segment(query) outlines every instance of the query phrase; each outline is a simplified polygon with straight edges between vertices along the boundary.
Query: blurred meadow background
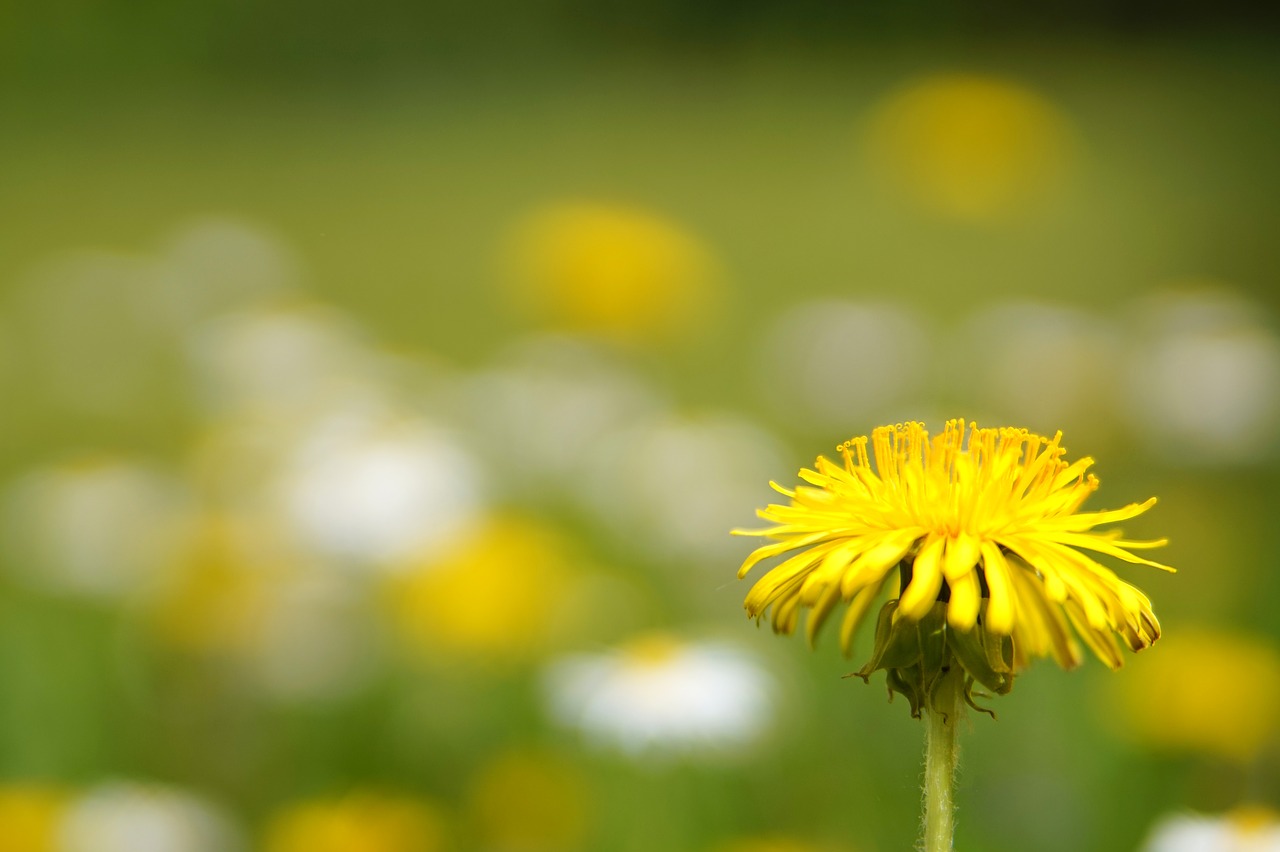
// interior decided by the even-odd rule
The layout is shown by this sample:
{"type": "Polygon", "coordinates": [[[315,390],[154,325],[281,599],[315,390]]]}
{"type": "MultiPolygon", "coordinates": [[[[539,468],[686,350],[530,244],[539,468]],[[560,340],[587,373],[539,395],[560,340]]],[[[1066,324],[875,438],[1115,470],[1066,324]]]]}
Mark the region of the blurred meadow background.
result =
{"type": "Polygon", "coordinates": [[[971,851],[1174,849],[1175,836],[1275,835],[1280,795],[1280,542],[1276,522],[1280,412],[1280,55],[1274,18],[1242,3],[911,3],[878,7],[720,2],[244,3],[0,2],[0,849],[4,852],[858,852],[905,849],[917,831],[922,726],[882,686],[851,679],[832,635],[782,640],[744,618],[736,569],[752,543],[728,536],[818,454],[881,423],[961,417],[1064,434],[1070,457],[1096,456],[1102,509],[1158,495],[1162,503],[1125,532],[1173,540],[1161,556],[1181,573],[1120,569],[1154,600],[1166,637],[1114,675],[1094,659],[1069,674],[1041,661],[964,732],[957,847],[971,851]]]}

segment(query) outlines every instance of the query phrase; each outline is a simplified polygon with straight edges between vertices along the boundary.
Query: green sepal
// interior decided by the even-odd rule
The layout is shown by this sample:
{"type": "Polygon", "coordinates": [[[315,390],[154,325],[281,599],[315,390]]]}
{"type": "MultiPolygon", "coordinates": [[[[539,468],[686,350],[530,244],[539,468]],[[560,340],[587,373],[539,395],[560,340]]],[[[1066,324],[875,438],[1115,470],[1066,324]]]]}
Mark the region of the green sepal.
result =
{"type": "Polygon", "coordinates": [[[919,685],[920,679],[920,671],[918,665],[905,669],[891,668],[886,671],[886,681],[891,700],[895,692],[902,694],[906,697],[910,705],[911,714],[913,718],[920,718],[925,696],[919,685]]]}
{"type": "Polygon", "coordinates": [[[893,616],[897,608],[897,599],[886,602],[880,611],[877,622],[874,648],[870,659],[856,675],[866,680],[872,673],[882,669],[896,669],[909,667],[918,664],[921,658],[920,636],[915,623],[903,620],[895,625],[893,616]]]}
{"type": "Polygon", "coordinates": [[[912,717],[919,718],[924,707],[955,707],[957,689],[965,703],[976,710],[995,716],[994,712],[975,703],[975,697],[990,697],[986,693],[974,692],[975,685],[980,685],[995,695],[1011,692],[1014,680],[1012,638],[987,631],[981,620],[969,631],[957,631],[946,622],[946,602],[938,602],[918,621],[895,617],[898,611],[898,600],[889,600],[878,613],[874,648],[870,658],[862,668],[853,674],[867,682],[873,673],[884,669],[890,700],[895,693],[904,695],[910,704],[912,717]]]}
{"type": "Polygon", "coordinates": [[[1007,694],[1012,688],[1014,678],[1010,667],[1004,664],[1002,652],[992,655],[990,650],[993,646],[998,649],[1006,638],[987,632],[980,624],[968,631],[959,631],[952,629],[948,631],[949,646],[960,664],[972,679],[995,694],[1007,694]],[[996,665],[991,664],[993,655],[996,659],[996,665]]]}
{"type": "Polygon", "coordinates": [[[935,604],[916,625],[919,638],[920,655],[923,678],[926,684],[930,684],[941,674],[948,664],[949,656],[947,652],[948,641],[945,618],[946,609],[944,604],[935,604]]]}

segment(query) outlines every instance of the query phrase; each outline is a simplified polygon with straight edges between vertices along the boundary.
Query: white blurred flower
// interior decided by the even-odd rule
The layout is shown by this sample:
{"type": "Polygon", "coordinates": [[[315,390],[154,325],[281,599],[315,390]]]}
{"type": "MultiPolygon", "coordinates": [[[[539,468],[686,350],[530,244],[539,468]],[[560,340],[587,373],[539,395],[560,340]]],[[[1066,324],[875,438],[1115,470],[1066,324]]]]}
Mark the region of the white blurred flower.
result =
{"type": "Polygon", "coordinates": [[[1168,459],[1185,464],[1243,463],[1275,450],[1280,429],[1280,338],[1262,318],[1263,310],[1243,296],[1226,290],[1204,290],[1191,292],[1157,294],[1134,308],[1137,319],[1128,359],[1127,392],[1128,414],[1144,438],[1143,443],[1168,459]]]}
{"type": "Polygon", "coordinates": [[[179,481],[149,466],[122,460],[100,459],[75,462],[31,472],[11,486],[4,502],[4,546],[14,551],[13,566],[30,585],[88,597],[114,598],[135,592],[170,565],[181,536],[181,526],[189,499],[179,481]]]}
{"type": "Polygon", "coordinates": [[[238,852],[247,848],[239,829],[220,809],[193,795],[176,789],[129,783],[110,783],[90,791],[72,803],[63,818],[57,841],[57,852],[238,852]]]}
{"type": "Polygon", "coordinates": [[[660,410],[661,402],[653,391],[631,374],[610,361],[605,351],[582,341],[561,337],[540,337],[521,342],[508,351],[498,366],[475,375],[463,389],[465,406],[479,442],[504,470],[503,483],[517,490],[545,493],[548,488],[565,489],[581,474],[598,446],[619,430],[660,410]]]}
{"type": "Polygon", "coordinates": [[[760,371],[763,395],[790,419],[807,418],[816,425],[846,431],[852,423],[883,419],[917,397],[926,382],[931,355],[931,334],[921,319],[904,307],[886,303],[863,303],[839,300],[803,302],[782,315],[767,334],[760,371]]]}
{"type": "Polygon", "coordinates": [[[644,421],[616,433],[596,447],[586,460],[591,463],[579,495],[588,509],[598,514],[622,535],[630,537],[643,546],[666,555],[718,564],[748,552],[750,545],[728,534],[729,529],[750,523],[762,497],[767,496],[761,485],[784,474],[788,466],[779,443],[758,425],[732,415],[717,414],[694,418],[669,417],[644,421]]]}
{"type": "Polygon", "coordinates": [[[289,253],[260,230],[229,220],[205,220],[183,227],[159,254],[82,251],[54,257],[32,270],[17,290],[13,307],[20,324],[36,384],[58,406],[82,414],[126,418],[150,411],[154,398],[175,395],[181,375],[181,337],[194,322],[290,288],[296,276],[289,253]]]}
{"type": "Polygon", "coordinates": [[[482,501],[479,467],[453,437],[440,428],[424,422],[399,418],[375,409],[363,411],[358,408],[323,420],[307,435],[287,463],[279,487],[285,513],[304,542],[322,554],[358,564],[385,566],[400,562],[465,530],[475,520],[482,501]]]}
{"type": "Polygon", "coordinates": [[[1023,423],[1050,436],[1059,428],[1077,439],[1108,424],[1116,395],[1115,364],[1120,361],[1117,333],[1106,320],[1083,310],[1032,302],[1008,302],[991,305],[969,316],[957,330],[954,356],[946,360],[950,387],[960,388],[998,420],[1023,423]]]}
{"type": "Polygon", "coordinates": [[[649,750],[663,752],[709,749],[746,744],[756,739],[773,717],[768,675],[754,659],[735,648],[713,643],[685,643],[663,635],[647,635],[609,653],[568,656],[552,664],[544,677],[550,712],[559,723],[579,729],[597,744],[636,754],[649,750]]]}
{"type": "Polygon", "coordinates": [[[272,585],[266,595],[265,618],[250,650],[249,667],[263,689],[273,697],[288,701],[321,700],[350,693],[367,683],[374,671],[374,646],[369,613],[353,579],[319,571],[307,571],[272,585]]]}
{"type": "Polygon", "coordinates": [[[263,228],[233,219],[209,217],[186,223],[171,235],[160,252],[159,265],[175,323],[184,324],[205,316],[250,304],[293,288],[298,280],[298,262],[286,246],[263,228]]]}
{"type": "Polygon", "coordinates": [[[1142,847],[1142,852],[1280,852],[1280,821],[1275,813],[1264,809],[1242,809],[1217,818],[1191,814],[1168,815],[1157,822],[1142,847]]]}
{"type": "Polygon", "coordinates": [[[284,418],[303,418],[331,406],[342,397],[372,393],[359,389],[367,380],[369,354],[357,328],[338,313],[314,306],[263,307],[217,317],[195,326],[186,344],[204,402],[215,410],[251,409],[270,412],[284,418]]]}

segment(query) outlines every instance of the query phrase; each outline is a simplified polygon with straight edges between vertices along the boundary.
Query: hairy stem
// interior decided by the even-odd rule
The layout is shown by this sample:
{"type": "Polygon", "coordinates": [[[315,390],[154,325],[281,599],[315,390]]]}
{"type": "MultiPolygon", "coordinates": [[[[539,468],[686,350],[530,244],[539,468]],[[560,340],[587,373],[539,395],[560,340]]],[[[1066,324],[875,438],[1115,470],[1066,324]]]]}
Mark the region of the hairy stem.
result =
{"type": "Polygon", "coordinates": [[[943,675],[943,681],[935,691],[926,709],[927,725],[924,794],[924,817],[922,845],[924,852],[950,852],[953,848],[954,816],[953,792],[958,753],[956,734],[963,707],[963,674],[953,659],[951,670],[943,675]]]}

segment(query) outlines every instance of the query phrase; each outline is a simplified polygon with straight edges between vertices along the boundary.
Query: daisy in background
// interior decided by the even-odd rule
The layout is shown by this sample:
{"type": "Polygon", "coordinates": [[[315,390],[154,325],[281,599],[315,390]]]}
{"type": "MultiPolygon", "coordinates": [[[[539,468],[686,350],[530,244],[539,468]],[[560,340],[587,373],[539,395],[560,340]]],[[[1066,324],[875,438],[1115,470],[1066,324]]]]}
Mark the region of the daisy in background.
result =
{"type": "Polygon", "coordinates": [[[588,460],[589,468],[579,495],[582,505],[637,551],[647,551],[668,565],[713,564],[725,558],[740,558],[746,552],[743,543],[723,534],[724,528],[749,516],[756,496],[763,490],[761,483],[784,467],[779,441],[757,424],[735,414],[710,412],[697,416],[666,415],[638,421],[610,436],[588,460]],[[672,492],[684,495],[681,501],[670,500],[672,492]]]}
{"type": "Polygon", "coordinates": [[[956,726],[966,703],[975,707],[975,685],[1003,695],[1033,658],[1050,655],[1066,669],[1083,661],[1077,637],[1113,670],[1124,663],[1117,635],[1134,652],[1150,646],[1161,633],[1147,596],[1095,560],[1095,554],[1172,571],[1133,552],[1160,545],[1165,541],[1131,541],[1093,528],[1138,516],[1155,504],[1154,498],[1110,511],[1080,512],[1083,502],[1099,487],[1088,457],[1068,463],[1060,432],[1050,440],[1018,428],[985,429],[953,419],[935,438],[918,422],[882,427],[837,446],[842,464],[819,456],[813,469],[800,470],[801,485],[793,489],[773,485],[790,503],[759,510],[771,527],[737,532],[771,539],[741,565],[740,578],[766,559],[792,553],[755,582],[744,603],[750,617],[769,617],[776,632],[792,633],[803,609],[809,611],[805,630],[811,642],[826,619],[843,603],[839,644],[849,655],[856,631],[886,590],[889,597],[877,616],[873,650],[858,676],[885,670],[889,689],[908,698],[914,717],[928,712],[924,846],[928,852],[952,849],[952,787],[956,758],[956,726]]]}
{"type": "Polygon", "coordinates": [[[1180,466],[1251,465],[1275,456],[1280,428],[1280,338],[1262,306],[1230,288],[1214,282],[1191,282],[1181,288],[1154,293],[1134,306],[1135,319],[1127,337],[1132,349],[1123,357],[1125,388],[1120,398],[1135,429],[1144,435],[1143,448],[1163,460],[1180,466]]]}
{"type": "Polygon", "coordinates": [[[718,643],[684,641],[665,634],[651,632],[604,653],[572,655],[554,662],[546,672],[545,685],[551,715],[561,724],[578,729],[593,743],[634,756],[648,752],[688,752],[744,745],[757,739],[771,720],[774,710],[769,692],[770,677],[754,659],[738,649],[718,643]]]}
{"type": "Polygon", "coordinates": [[[896,303],[829,299],[803,302],[785,311],[773,324],[758,355],[761,398],[776,417],[794,420],[798,417],[812,428],[841,427],[848,422],[899,411],[926,391],[937,333],[918,313],[896,303]],[[850,364],[876,364],[876,369],[863,371],[856,383],[847,381],[850,364]]]}
{"type": "Polygon", "coordinates": [[[187,791],[169,787],[128,782],[111,782],[90,790],[72,801],[63,813],[57,831],[57,851],[62,852],[247,852],[248,846],[238,825],[219,807],[187,791]]]}
{"type": "Polygon", "coordinates": [[[1139,852],[1280,852],[1280,816],[1268,808],[1254,807],[1242,807],[1221,816],[1214,817],[1192,814],[1177,814],[1165,816],[1157,822],[1139,852]]]}
{"type": "Polygon", "coordinates": [[[166,570],[183,538],[183,524],[193,495],[176,475],[145,462],[107,456],[95,456],[71,459],[27,472],[0,495],[0,548],[23,584],[68,596],[113,601],[129,598],[166,570]]]}

